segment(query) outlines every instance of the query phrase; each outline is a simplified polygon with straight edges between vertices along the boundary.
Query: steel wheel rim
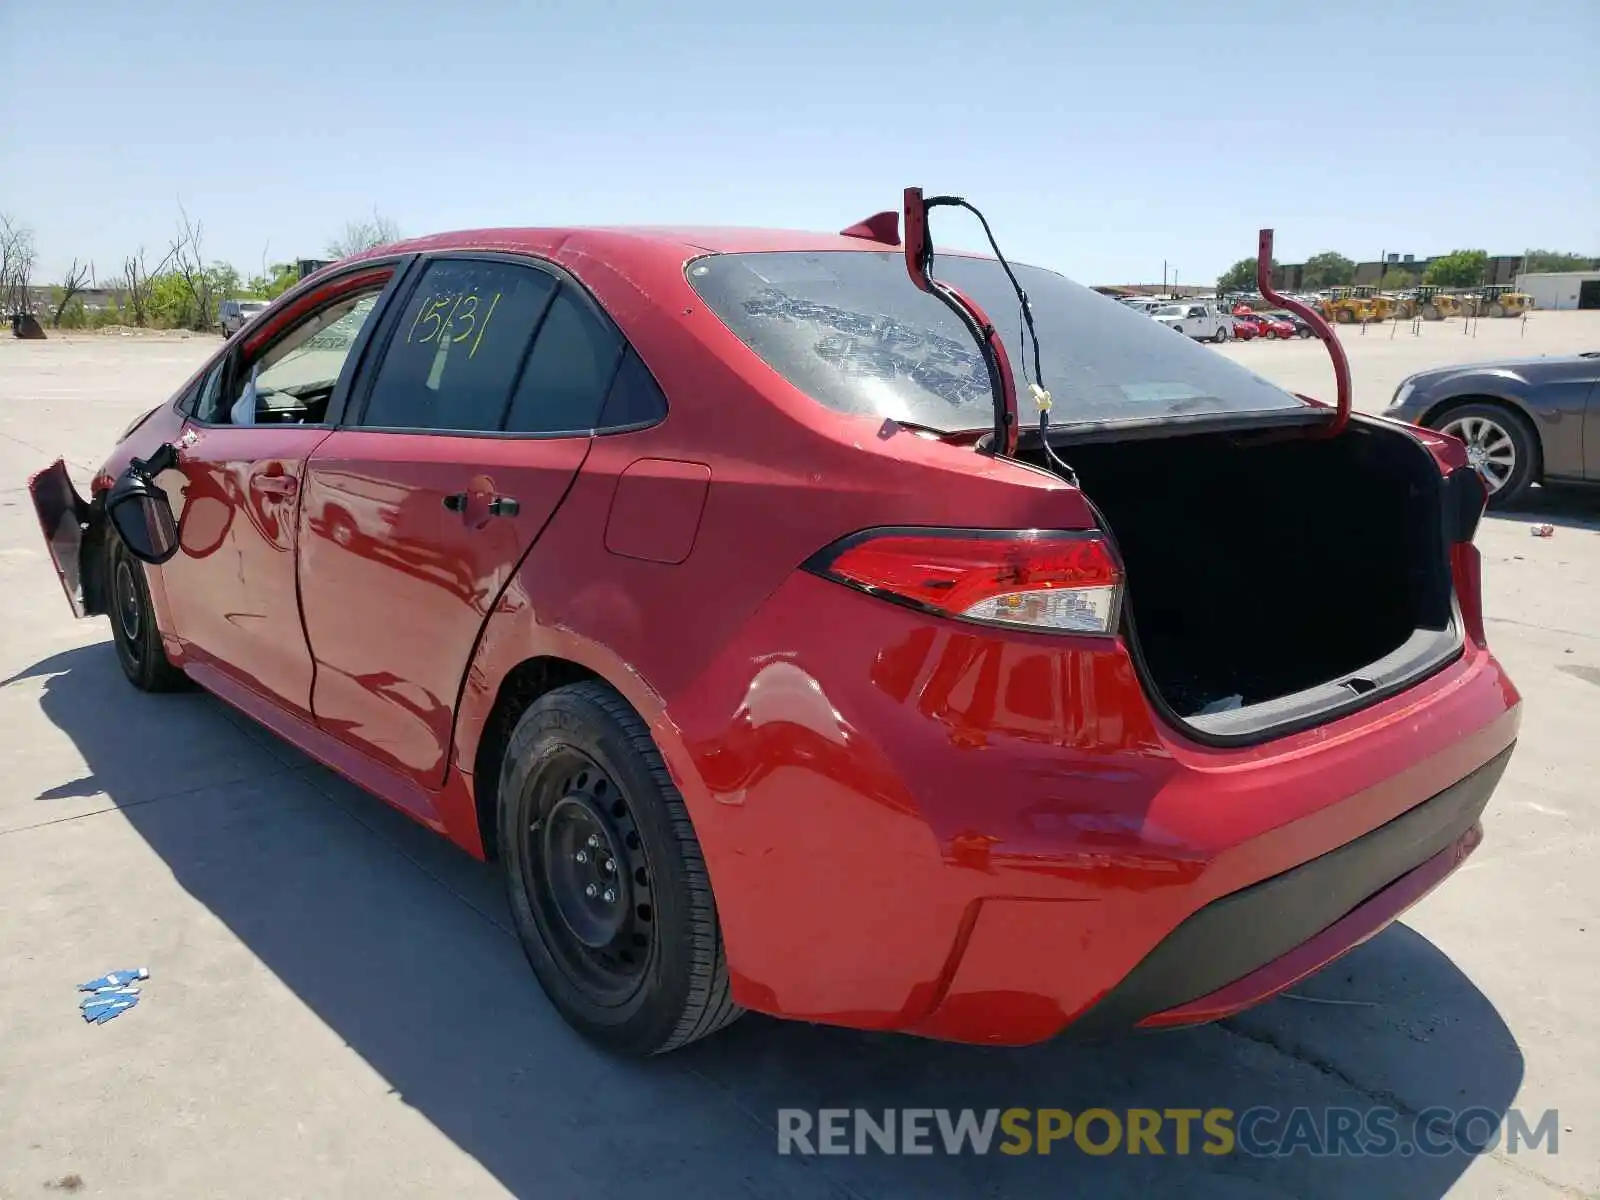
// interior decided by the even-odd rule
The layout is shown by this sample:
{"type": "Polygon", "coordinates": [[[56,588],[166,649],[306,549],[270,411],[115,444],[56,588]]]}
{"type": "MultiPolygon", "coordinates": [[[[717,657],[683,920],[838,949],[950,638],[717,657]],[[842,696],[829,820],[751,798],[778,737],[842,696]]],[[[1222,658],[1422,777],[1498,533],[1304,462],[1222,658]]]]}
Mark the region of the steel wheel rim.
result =
{"type": "Polygon", "coordinates": [[[1468,464],[1477,471],[1492,495],[1504,488],[1516,470],[1517,458],[1515,441],[1507,429],[1491,418],[1480,416],[1468,416],[1452,420],[1442,427],[1442,431],[1458,438],[1466,444],[1468,464]]]}
{"type": "Polygon", "coordinates": [[[142,627],[142,607],[136,582],[134,578],[131,563],[124,557],[118,560],[115,576],[115,593],[118,625],[128,646],[136,652],[142,627]]]}
{"type": "Polygon", "coordinates": [[[534,791],[534,814],[523,833],[522,873],[525,890],[547,948],[568,979],[596,1004],[613,1007],[627,1003],[641,988],[657,954],[652,872],[627,797],[612,777],[589,756],[572,746],[560,746],[546,757],[530,784],[534,791]]]}

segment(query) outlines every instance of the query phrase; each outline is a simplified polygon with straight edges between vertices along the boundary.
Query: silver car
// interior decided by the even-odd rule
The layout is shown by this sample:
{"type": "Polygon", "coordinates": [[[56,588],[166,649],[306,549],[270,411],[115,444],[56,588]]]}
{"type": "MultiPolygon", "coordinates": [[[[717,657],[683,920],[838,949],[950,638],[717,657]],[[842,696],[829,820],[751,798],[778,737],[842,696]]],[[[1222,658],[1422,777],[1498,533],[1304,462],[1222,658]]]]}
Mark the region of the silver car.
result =
{"type": "Polygon", "coordinates": [[[231,338],[250,320],[266,309],[268,304],[266,300],[243,298],[236,298],[223,300],[219,307],[219,322],[224,338],[231,338]]]}

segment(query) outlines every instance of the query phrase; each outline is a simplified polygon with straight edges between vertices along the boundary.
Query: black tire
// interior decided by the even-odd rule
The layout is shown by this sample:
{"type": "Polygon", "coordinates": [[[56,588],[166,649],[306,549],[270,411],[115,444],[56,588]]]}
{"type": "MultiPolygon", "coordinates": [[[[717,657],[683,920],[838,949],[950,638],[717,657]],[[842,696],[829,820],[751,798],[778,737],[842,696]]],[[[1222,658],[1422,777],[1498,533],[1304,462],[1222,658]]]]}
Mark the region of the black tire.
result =
{"type": "Polygon", "coordinates": [[[1225,326],[1219,326],[1212,340],[1217,344],[1223,344],[1229,340],[1229,329],[1225,326]]]}
{"type": "MultiPolygon", "coordinates": [[[[1484,481],[1490,489],[1488,508],[1501,509],[1513,506],[1522,500],[1540,473],[1540,447],[1537,433],[1520,413],[1504,405],[1488,401],[1470,403],[1452,408],[1428,420],[1428,426],[1441,431],[1464,423],[1485,422],[1502,433],[1512,446],[1514,459],[1509,475],[1498,487],[1487,474],[1484,481]]],[[[1451,429],[1456,436],[1462,436],[1462,431],[1451,429]]],[[[1491,437],[1485,441],[1491,443],[1497,440],[1491,437]]]]}
{"type": "Polygon", "coordinates": [[[1307,326],[1297,326],[1296,332],[1296,336],[1302,339],[1313,337],[1313,330],[1307,326]]]}
{"type": "Polygon", "coordinates": [[[113,534],[107,538],[106,603],[112,626],[113,640],[118,660],[127,679],[142,692],[163,692],[181,690],[189,685],[188,677],[167,658],[154,618],[144,564],[130,554],[119,537],[113,534]]]}
{"type": "Polygon", "coordinates": [[[661,1055],[730,1025],[743,1012],[732,1000],[719,922],[704,859],[687,811],[645,724],[617,692],[602,683],[584,682],[546,692],[521,715],[510,739],[499,779],[499,853],[516,929],[528,959],[553,1005],[575,1029],[610,1049],[637,1055],[661,1055]],[[598,882],[608,887],[599,899],[593,890],[598,882]]]}

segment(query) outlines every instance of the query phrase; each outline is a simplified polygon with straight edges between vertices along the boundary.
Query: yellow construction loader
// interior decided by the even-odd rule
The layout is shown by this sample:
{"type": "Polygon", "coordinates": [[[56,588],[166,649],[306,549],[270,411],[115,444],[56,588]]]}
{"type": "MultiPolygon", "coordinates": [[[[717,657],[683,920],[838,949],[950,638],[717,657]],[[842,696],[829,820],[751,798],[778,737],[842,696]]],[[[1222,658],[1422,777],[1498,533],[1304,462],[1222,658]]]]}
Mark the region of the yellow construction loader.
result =
{"type": "Polygon", "coordinates": [[[1383,321],[1393,314],[1394,305],[1391,299],[1381,295],[1371,286],[1333,288],[1319,302],[1319,306],[1326,320],[1342,324],[1350,324],[1368,321],[1383,321]]]}
{"type": "Polygon", "coordinates": [[[1437,285],[1424,285],[1401,297],[1397,304],[1396,315],[1398,319],[1410,320],[1419,315],[1425,320],[1436,321],[1459,316],[1463,310],[1460,301],[1455,295],[1445,292],[1437,285]]]}
{"type": "Polygon", "coordinates": [[[1486,316],[1494,318],[1519,317],[1534,307],[1533,296],[1518,292],[1508,285],[1493,285],[1481,288],[1477,292],[1463,298],[1466,311],[1471,316],[1486,316]]]}

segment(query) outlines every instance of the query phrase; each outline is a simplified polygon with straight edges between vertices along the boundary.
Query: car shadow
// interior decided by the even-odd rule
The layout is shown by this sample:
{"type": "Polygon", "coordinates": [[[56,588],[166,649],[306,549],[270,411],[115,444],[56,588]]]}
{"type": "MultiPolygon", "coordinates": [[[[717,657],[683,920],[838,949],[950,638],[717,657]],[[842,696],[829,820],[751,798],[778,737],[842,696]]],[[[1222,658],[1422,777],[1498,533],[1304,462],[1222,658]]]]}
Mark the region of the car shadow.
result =
{"type": "Polygon", "coordinates": [[[1380,1157],[1204,1154],[1199,1129],[1186,1155],[1168,1133],[1162,1153],[1092,1155],[1065,1141],[1050,1154],[786,1156],[778,1154],[778,1109],[1100,1108],[1307,1109],[1320,1121],[1331,1109],[1396,1109],[1399,1128],[1430,1105],[1505,1113],[1523,1079],[1522,1053],[1493,1006],[1438,948],[1399,925],[1273,1003],[1217,1026],[1096,1043],[1066,1041],[1022,1049],[978,1048],[748,1017],[711,1039],[664,1058],[636,1062],[605,1055],[569,1031],[545,1001],[516,944],[496,873],[310,761],[205,694],[142,697],[123,683],[109,643],[60,652],[15,677],[42,679],[42,712],[77,744],[89,775],[45,792],[38,804],[104,790],[181,885],[420,1114],[517,1195],[589,1196],[622,1189],[635,1196],[936,1197],[1060,1194],[1064,1183],[1092,1195],[1441,1197],[1473,1159],[1466,1150],[1380,1157]],[[217,755],[269,752],[282,771],[159,798],[159,755],[140,759],[135,745],[180,715],[185,738],[207,739],[217,755]]]}
{"type": "Polygon", "coordinates": [[[1527,524],[1544,524],[1600,531],[1600,488],[1577,485],[1541,485],[1530,490],[1514,507],[1489,512],[1489,517],[1527,524]]]}

